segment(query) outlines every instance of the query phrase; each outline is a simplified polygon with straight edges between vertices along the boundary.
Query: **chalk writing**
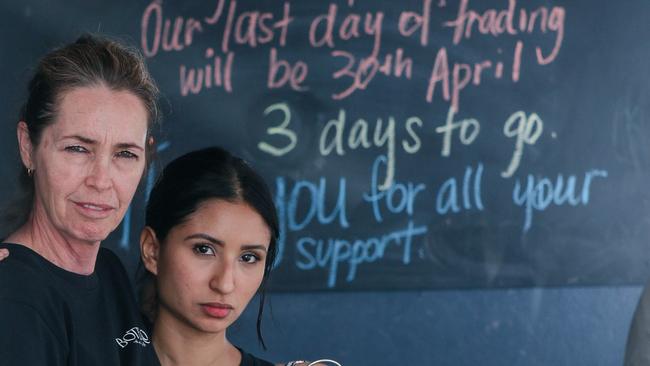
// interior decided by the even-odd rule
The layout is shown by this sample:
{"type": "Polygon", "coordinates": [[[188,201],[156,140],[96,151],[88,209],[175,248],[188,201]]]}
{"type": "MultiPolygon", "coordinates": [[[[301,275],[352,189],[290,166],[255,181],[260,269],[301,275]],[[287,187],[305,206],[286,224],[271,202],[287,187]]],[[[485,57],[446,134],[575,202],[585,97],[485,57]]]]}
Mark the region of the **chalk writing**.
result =
{"type": "Polygon", "coordinates": [[[460,129],[459,139],[463,145],[471,145],[476,139],[480,131],[480,123],[475,119],[471,118],[458,121],[454,121],[455,111],[453,106],[449,108],[445,125],[438,127],[434,130],[438,133],[443,134],[443,142],[441,151],[441,155],[446,157],[450,155],[452,142],[452,134],[455,129],[460,129]]]}
{"type": "Polygon", "coordinates": [[[468,210],[474,209],[483,210],[484,208],[481,195],[481,187],[483,170],[484,168],[482,163],[479,163],[475,171],[471,166],[466,167],[462,182],[461,190],[462,206],[459,197],[459,183],[457,179],[452,177],[448,179],[441,185],[436,198],[436,210],[438,214],[443,215],[447,214],[451,211],[453,213],[459,213],[461,209],[468,210]]]}
{"type": "Polygon", "coordinates": [[[378,156],[372,166],[370,192],[363,195],[364,200],[371,203],[374,217],[377,222],[382,222],[383,218],[381,212],[381,202],[385,205],[389,212],[395,214],[399,214],[406,211],[409,216],[412,216],[414,212],[414,204],[417,194],[426,189],[426,185],[421,183],[417,184],[410,182],[405,184],[395,182],[386,190],[381,191],[378,181],[379,171],[380,165],[387,165],[387,158],[384,156],[378,156]]]}
{"type": "Polygon", "coordinates": [[[271,48],[270,55],[267,85],[269,89],[280,88],[288,83],[293,90],[298,91],[305,91],[309,88],[301,84],[306,80],[308,72],[308,67],[306,63],[302,61],[297,61],[295,65],[291,65],[288,61],[279,59],[277,54],[278,52],[275,48],[271,48]]]}
{"type": "MultiPolygon", "coordinates": [[[[447,263],[437,248],[458,238],[459,257],[468,251],[468,238],[491,255],[491,234],[501,237],[509,224],[520,237],[535,237],[542,228],[543,214],[554,207],[575,210],[577,215],[589,215],[588,206],[602,194],[609,172],[600,166],[578,167],[582,157],[569,155],[561,157],[576,164],[556,165],[546,157],[545,135],[554,146],[571,143],[555,113],[550,114],[532,93],[540,82],[559,79],[564,53],[566,13],[564,6],[510,0],[494,3],[465,0],[415,0],[404,2],[337,0],[310,3],[285,1],[270,3],[216,0],[205,7],[185,5],[180,13],[170,3],[157,0],[147,3],[140,18],[140,46],[147,59],[171,63],[177,96],[186,103],[204,103],[204,99],[236,101],[233,108],[247,108],[263,99],[265,107],[242,126],[263,131],[241,131],[260,138],[240,148],[272,165],[274,197],[280,229],[275,267],[320,274],[327,289],[350,283],[382,266],[427,268],[447,263]]],[[[127,246],[132,213],[128,210],[122,230],[122,245],[127,246]]],[[[210,143],[222,143],[220,135],[209,136],[210,143]]],[[[146,178],[149,185],[153,179],[153,169],[146,178]]]]}
{"type": "Polygon", "coordinates": [[[519,166],[523,153],[524,144],[533,145],[537,142],[543,131],[543,122],[539,116],[534,112],[527,117],[523,111],[519,111],[512,114],[505,123],[503,131],[505,136],[511,138],[516,137],[515,149],[510,162],[506,170],[501,173],[502,177],[507,178],[511,177],[515,172],[519,166]]]}
{"type": "Polygon", "coordinates": [[[361,263],[372,263],[384,258],[390,245],[400,247],[402,255],[401,263],[405,265],[409,264],[411,260],[413,239],[418,236],[424,235],[427,231],[426,226],[415,226],[413,222],[409,220],[407,227],[378,237],[371,237],[364,239],[347,240],[338,238],[318,239],[310,237],[303,237],[297,240],[297,253],[296,266],[302,270],[311,270],[317,268],[325,268],[327,272],[327,287],[331,288],[336,285],[338,271],[340,263],[347,263],[348,267],[346,281],[351,282],[356,278],[357,268],[361,263]]]}
{"type": "Polygon", "coordinates": [[[565,185],[563,175],[559,174],[554,183],[551,179],[544,177],[538,180],[531,174],[527,175],[526,180],[525,189],[519,179],[516,179],[512,195],[513,202],[517,205],[525,208],[523,231],[526,232],[532,227],[533,219],[533,210],[542,211],[546,210],[551,204],[558,206],[568,204],[575,207],[579,204],[585,205],[589,204],[591,187],[592,181],[596,178],[607,178],[608,172],[604,170],[594,169],[584,173],[583,183],[581,188],[580,197],[576,189],[576,182],[577,178],[573,175],[569,176],[565,185]]]}
{"type": "MultiPolygon", "coordinates": [[[[384,13],[380,11],[361,14],[352,12],[346,15],[340,15],[338,5],[330,3],[327,13],[315,16],[309,27],[309,41],[311,45],[318,48],[326,45],[331,48],[336,47],[337,43],[336,37],[341,41],[348,41],[365,36],[372,37],[373,41],[372,49],[370,55],[376,56],[380,49],[384,13]],[[339,24],[337,21],[339,16],[342,18],[339,24]],[[338,30],[334,29],[338,23],[338,30]]],[[[351,7],[352,3],[346,4],[351,7]]]]}
{"type": "Polygon", "coordinates": [[[230,52],[224,56],[216,55],[215,57],[213,48],[207,48],[205,57],[211,60],[211,62],[202,67],[187,68],[185,64],[181,64],[179,69],[180,85],[180,92],[183,97],[189,94],[199,94],[204,88],[209,89],[215,87],[223,87],[224,90],[230,93],[233,91],[232,86],[232,67],[234,59],[234,53],[230,52]]]}
{"type": "MultiPolygon", "coordinates": [[[[346,128],[347,120],[347,114],[345,110],[341,109],[337,118],[329,120],[320,134],[319,147],[320,152],[324,157],[334,152],[338,155],[343,156],[346,152],[346,147],[351,150],[362,148],[367,149],[373,147],[386,148],[387,163],[386,176],[379,188],[383,190],[388,188],[392,183],[395,170],[396,130],[396,122],[394,117],[390,116],[386,118],[377,118],[374,127],[367,121],[362,118],[357,119],[349,130],[346,128]],[[347,134],[348,138],[344,140],[344,134],[347,134]]],[[[410,140],[401,140],[406,152],[415,150],[414,146],[420,143],[417,138],[415,132],[412,127],[412,123],[418,123],[419,119],[409,119],[406,125],[410,140]]]]}
{"type": "Polygon", "coordinates": [[[274,156],[283,156],[292,150],[295,146],[297,142],[297,137],[295,132],[287,128],[291,120],[291,112],[287,103],[276,103],[266,108],[263,113],[265,117],[276,111],[280,112],[282,116],[281,122],[278,126],[266,128],[269,135],[279,135],[288,139],[286,146],[278,147],[274,146],[264,141],[258,142],[258,148],[267,153],[274,156]]]}
{"type": "MultiPolygon", "coordinates": [[[[459,0],[456,14],[445,12],[438,14],[432,8],[432,0],[422,0],[399,11],[387,13],[379,9],[358,6],[354,1],[321,3],[312,7],[312,13],[296,22],[291,2],[278,3],[272,11],[245,9],[235,0],[218,0],[207,14],[181,15],[167,13],[162,0],[154,0],[144,8],[140,24],[140,44],[145,56],[153,58],[165,53],[178,53],[189,56],[196,55],[196,40],[218,31],[213,44],[199,51],[208,62],[180,62],[179,67],[179,90],[183,96],[195,95],[217,87],[230,94],[235,87],[233,75],[237,67],[236,55],[244,47],[252,49],[264,47],[267,57],[257,59],[267,70],[266,87],[270,90],[288,87],[295,92],[309,92],[309,71],[313,69],[309,55],[297,57],[286,47],[291,43],[306,45],[322,55],[318,63],[327,55],[334,68],[330,75],[332,80],[330,94],[332,100],[342,100],[371,87],[371,82],[379,75],[418,84],[426,80],[423,96],[428,103],[436,102],[438,95],[460,113],[462,93],[471,87],[479,87],[486,83],[486,76],[495,81],[508,77],[514,83],[519,82],[523,75],[522,60],[531,49],[539,66],[549,65],[559,57],[564,38],[566,11],[562,6],[540,6],[532,10],[510,0],[506,8],[474,10],[468,0],[459,0]],[[506,38],[512,40],[488,53],[481,59],[468,62],[458,48],[470,40],[477,42],[479,37],[506,38]],[[410,54],[419,48],[428,49],[434,44],[429,40],[432,32],[449,29],[454,30],[449,45],[437,43],[430,60],[415,60],[410,54]],[[417,47],[387,47],[383,45],[387,31],[406,40],[416,39],[417,47]],[[550,35],[554,43],[550,50],[531,43],[530,38],[533,34],[550,35]],[[429,79],[414,78],[414,74],[430,65],[429,79]],[[444,18],[439,23],[432,20],[434,14],[444,18]]],[[[448,4],[443,1],[438,3],[439,8],[447,8],[448,4]]]]}

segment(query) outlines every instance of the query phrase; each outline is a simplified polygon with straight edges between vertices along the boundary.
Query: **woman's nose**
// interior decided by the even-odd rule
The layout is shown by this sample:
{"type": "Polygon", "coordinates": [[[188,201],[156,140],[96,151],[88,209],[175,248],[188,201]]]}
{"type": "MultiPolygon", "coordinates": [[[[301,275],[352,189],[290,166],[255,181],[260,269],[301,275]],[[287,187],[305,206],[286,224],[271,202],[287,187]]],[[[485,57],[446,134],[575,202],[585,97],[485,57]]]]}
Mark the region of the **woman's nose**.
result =
{"type": "Polygon", "coordinates": [[[94,159],[88,175],[86,178],[86,184],[100,191],[108,189],[112,186],[112,178],[110,174],[110,159],[98,157],[99,158],[94,159]]]}
{"type": "Polygon", "coordinates": [[[212,277],[210,284],[211,289],[218,292],[223,293],[229,293],[233,291],[235,287],[234,270],[233,265],[228,263],[224,262],[220,263],[218,267],[215,271],[212,277]]]}

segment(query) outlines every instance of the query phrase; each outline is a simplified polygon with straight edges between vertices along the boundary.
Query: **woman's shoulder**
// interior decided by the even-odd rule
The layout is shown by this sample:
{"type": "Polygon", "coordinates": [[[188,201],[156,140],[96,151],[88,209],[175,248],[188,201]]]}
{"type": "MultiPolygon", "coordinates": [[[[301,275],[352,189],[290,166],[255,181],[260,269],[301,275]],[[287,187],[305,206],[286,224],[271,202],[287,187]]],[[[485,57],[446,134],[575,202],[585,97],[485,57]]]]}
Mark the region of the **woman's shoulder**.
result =
{"type": "Polygon", "coordinates": [[[44,284],[44,280],[49,278],[47,268],[49,262],[27,247],[18,244],[4,243],[0,243],[0,248],[9,250],[11,254],[0,262],[0,289],[4,290],[4,293],[23,293],[33,291],[40,292],[43,288],[44,284]]]}

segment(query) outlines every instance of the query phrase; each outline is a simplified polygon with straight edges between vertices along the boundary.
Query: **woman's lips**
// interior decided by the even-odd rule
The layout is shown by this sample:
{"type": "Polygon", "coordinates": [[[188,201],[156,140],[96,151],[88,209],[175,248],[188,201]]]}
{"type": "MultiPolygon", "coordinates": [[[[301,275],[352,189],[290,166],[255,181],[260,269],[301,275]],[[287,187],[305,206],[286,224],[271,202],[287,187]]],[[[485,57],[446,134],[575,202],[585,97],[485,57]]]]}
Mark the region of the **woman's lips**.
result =
{"type": "Polygon", "coordinates": [[[222,319],[228,316],[233,309],[232,305],[217,303],[205,303],[200,306],[206,314],[212,317],[222,319]]]}
{"type": "Polygon", "coordinates": [[[85,202],[73,202],[79,209],[82,214],[89,217],[94,218],[105,218],[114,210],[114,206],[99,203],[85,202]]]}

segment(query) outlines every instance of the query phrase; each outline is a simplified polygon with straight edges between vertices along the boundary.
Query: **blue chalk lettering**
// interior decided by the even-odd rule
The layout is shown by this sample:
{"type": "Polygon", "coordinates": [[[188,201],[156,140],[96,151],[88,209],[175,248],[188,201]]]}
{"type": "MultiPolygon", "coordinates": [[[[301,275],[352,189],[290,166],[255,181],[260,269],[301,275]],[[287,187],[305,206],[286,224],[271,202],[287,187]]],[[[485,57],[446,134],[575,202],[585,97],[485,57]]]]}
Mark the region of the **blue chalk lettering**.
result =
{"type": "MultiPolygon", "coordinates": [[[[145,193],[145,202],[148,202],[150,193],[152,189],[155,182],[156,174],[155,166],[152,164],[148,173],[146,186],[145,193]]],[[[168,149],[171,145],[170,141],[166,141],[159,144],[156,149],[157,154],[158,154],[168,149]]]]}
{"type": "Polygon", "coordinates": [[[276,191],[274,197],[275,205],[277,212],[279,228],[279,234],[277,242],[277,254],[273,266],[276,267],[281,263],[284,253],[287,233],[286,212],[286,208],[285,204],[286,200],[286,185],[283,177],[276,177],[276,191]]]}
{"type": "Polygon", "coordinates": [[[130,241],[131,218],[132,209],[130,205],[126,212],[122,222],[122,234],[119,243],[120,248],[124,249],[128,249],[130,241]]]}
{"type": "Polygon", "coordinates": [[[552,205],[558,206],[568,204],[572,206],[576,206],[580,203],[586,206],[589,202],[590,196],[591,184],[594,178],[606,178],[608,175],[607,171],[594,169],[585,173],[582,188],[579,200],[575,191],[576,187],[576,177],[572,175],[568,177],[566,187],[564,184],[564,176],[560,174],[556,177],[555,184],[548,178],[544,177],[535,183],[535,178],[530,173],[526,178],[526,188],[522,190],[522,185],[518,178],[515,182],[512,198],[516,205],[525,207],[523,231],[525,233],[531,228],[533,220],[533,214],[534,210],[543,211],[552,205]]]}
{"type": "Polygon", "coordinates": [[[406,186],[401,184],[397,184],[394,182],[389,191],[387,195],[388,195],[386,202],[388,210],[393,213],[398,213],[403,211],[407,207],[408,195],[406,186]],[[400,199],[397,204],[394,203],[394,199],[398,190],[400,193],[400,199]]]}
{"type": "Polygon", "coordinates": [[[383,219],[379,205],[381,200],[386,199],[385,203],[389,211],[394,214],[398,214],[406,211],[409,216],[413,216],[414,204],[417,194],[426,189],[425,184],[419,183],[416,186],[413,182],[399,183],[394,181],[388,189],[384,190],[379,189],[378,185],[379,165],[382,163],[386,164],[386,156],[380,155],[374,161],[371,176],[371,184],[370,193],[364,193],[363,198],[366,202],[370,202],[372,206],[373,215],[376,222],[382,222],[383,219]]]}
{"type": "Polygon", "coordinates": [[[382,222],[383,220],[382,216],[380,211],[378,202],[383,198],[385,194],[385,190],[378,190],[378,175],[379,165],[383,163],[385,166],[387,163],[387,158],[383,155],[379,155],[374,161],[371,173],[371,194],[364,193],[362,198],[366,201],[371,203],[373,212],[374,218],[376,222],[382,222]]]}
{"type": "Polygon", "coordinates": [[[337,270],[339,262],[342,262],[349,259],[351,254],[351,248],[350,243],[345,240],[338,240],[338,239],[334,241],[335,248],[330,265],[330,269],[328,279],[328,287],[333,287],[336,283],[337,270]]]}
{"type": "Polygon", "coordinates": [[[316,260],[309,252],[305,247],[306,245],[315,246],[317,245],[317,241],[312,238],[307,237],[303,237],[298,240],[296,247],[297,247],[298,255],[302,255],[308,262],[303,262],[297,259],[296,266],[302,270],[309,270],[315,268],[317,263],[316,260]]]}
{"type": "Polygon", "coordinates": [[[408,224],[407,229],[402,231],[399,236],[404,238],[404,245],[403,256],[402,261],[405,265],[410,263],[412,248],[412,239],[414,236],[421,235],[427,233],[427,227],[425,226],[414,227],[413,221],[409,221],[408,224]]]}
{"type": "Polygon", "coordinates": [[[462,198],[462,208],[460,205],[458,194],[458,183],[455,177],[447,179],[441,186],[438,191],[436,199],[436,210],[439,215],[444,215],[450,212],[457,213],[461,211],[461,209],[470,210],[474,208],[478,210],[484,210],[481,195],[482,176],[484,167],[482,163],[478,163],[476,170],[471,166],[467,166],[464,171],[461,190],[462,198]],[[473,198],[474,204],[472,202],[473,198]]]}
{"type": "Polygon", "coordinates": [[[301,230],[308,225],[316,214],[316,195],[317,197],[316,187],[311,182],[305,181],[297,181],[293,188],[290,196],[287,213],[288,215],[288,226],[291,231],[301,230]],[[310,196],[308,210],[302,222],[297,222],[297,213],[299,198],[302,188],[306,188],[309,196],[310,196]]]}
{"type": "Polygon", "coordinates": [[[333,245],[327,245],[326,249],[323,244],[323,240],[318,240],[318,245],[316,249],[316,260],[318,265],[322,268],[326,267],[328,262],[330,261],[333,255],[333,245]]]}
{"type": "Polygon", "coordinates": [[[287,209],[288,223],[288,228],[292,231],[302,230],[316,218],[319,223],[325,225],[333,222],[338,217],[340,227],[346,228],[349,227],[346,210],[346,178],[340,178],[338,196],[334,207],[329,215],[325,212],[327,184],[325,178],[320,178],[318,186],[311,182],[305,180],[297,181],[292,190],[289,200],[287,209]],[[302,221],[299,221],[297,211],[300,206],[300,200],[301,192],[306,190],[308,197],[307,201],[308,209],[302,221]]]}
{"type": "MultiPolygon", "coordinates": [[[[373,262],[383,257],[385,252],[386,244],[385,242],[379,240],[379,238],[370,238],[365,242],[367,250],[364,253],[364,257],[367,262],[373,262]],[[374,251],[371,253],[371,249],[374,251]]],[[[359,264],[363,262],[359,261],[359,264]]]]}
{"type": "Polygon", "coordinates": [[[536,189],[538,192],[537,196],[537,201],[534,206],[536,208],[541,211],[545,210],[551,203],[553,199],[553,186],[548,178],[542,178],[538,184],[536,189]]]}
{"type": "Polygon", "coordinates": [[[336,204],[329,216],[326,216],[325,212],[326,195],[325,197],[326,187],[326,183],[325,178],[320,178],[320,188],[318,192],[318,219],[320,224],[328,224],[334,221],[338,216],[339,220],[339,225],[344,228],[350,227],[347,219],[346,208],[346,178],[339,178],[339,192],[336,204]]]}
{"type": "Polygon", "coordinates": [[[472,167],[468,166],[467,165],[465,172],[463,182],[463,208],[467,210],[471,209],[472,207],[470,200],[469,190],[470,186],[470,181],[472,174],[472,167]]]}
{"type": "Polygon", "coordinates": [[[384,258],[388,244],[402,247],[402,264],[407,265],[411,262],[412,241],[414,236],[426,234],[427,230],[426,226],[416,226],[410,221],[404,230],[397,230],[381,236],[364,239],[355,239],[351,244],[348,240],[330,238],[326,240],[306,237],[298,240],[297,245],[298,254],[296,263],[296,267],[301,270],[311,270],[317,267],[327,269],[327,286],[331,288],[336,285],[340,264],[347,263],[348,267],[346,278],[347,283],[355,280],[358,266],[364,263],[371,263],[384,258]]]}
{"type": "Polygon", "coordinates": [[[576,196],[575,192],[576,184],[576,177],[572,175],[568,177],[566,187],[564,187],[564,178],[562,174],[559,174],[557,178],[556,185],[554,192],[553,201],[555,205],[562,205],[566,203],[572,206],[576,206],[580,203],[580,199],[576,196]]]}
{"type": "Polygon", "coordinates": [[[585,205],[589,203],[590,195],[590,191],[592,179],[598,177],[605,178],[608,176],[608,172],[603,170],[598,170],[594,169],[586,173],[585,180],[583,184],[582,195],[582,203],[585,205]]]}
{"type": "Polygon", "coordinates": [[[525,205],[525,216],[523,228],[523,232],[527,232],[532,224],[532,205],[533,203],[531,197],[533,189],[533,184],[534,184],[532,176],[528,174],[527,180],[527,184],[525,192],[521,192],[521,186],[519,180],[520,179],[516,179],[515,184],[513,191],[513,201],[516,205],[521,206],[525,205]]]}
{"type": "Polygon", "coordinates": [[[436,202],[436,210],[438,214],[442,215],[447,214],[450,210],[456,213],[460,211],[457,201],[457,186],[455,178],[450,178],[445,181],[439,190],[437,195],[436,202]]]}
{"type": "Polygon", "coordinates": [[[474,198],[476,206],[477,209],[482,211],[484,208],[482,201],[481,189],[483,168],[483,164],[479,162],[476,173],[474,177],[474,198]]]}

